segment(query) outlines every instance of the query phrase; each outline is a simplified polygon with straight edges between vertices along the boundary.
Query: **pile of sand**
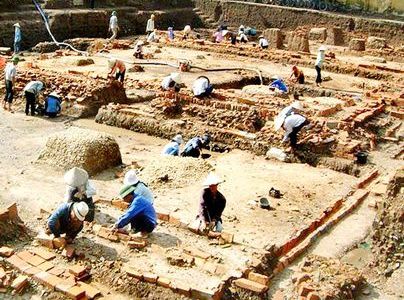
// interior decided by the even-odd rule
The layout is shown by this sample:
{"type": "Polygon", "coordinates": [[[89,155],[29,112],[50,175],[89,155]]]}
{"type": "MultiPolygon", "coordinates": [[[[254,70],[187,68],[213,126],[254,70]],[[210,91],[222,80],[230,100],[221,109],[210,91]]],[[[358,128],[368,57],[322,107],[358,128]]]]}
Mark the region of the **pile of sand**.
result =
{"type": "Polygon", "coordinates": [[[164,186],[172,188],[177,188],[197,183],[201,183],[203,179],[207,176],[212,167],[206,160],[184,157],[166,156],[162,156],[150,162],[141,172],[140,176],[145,182],[152,186],[164,186]]]}

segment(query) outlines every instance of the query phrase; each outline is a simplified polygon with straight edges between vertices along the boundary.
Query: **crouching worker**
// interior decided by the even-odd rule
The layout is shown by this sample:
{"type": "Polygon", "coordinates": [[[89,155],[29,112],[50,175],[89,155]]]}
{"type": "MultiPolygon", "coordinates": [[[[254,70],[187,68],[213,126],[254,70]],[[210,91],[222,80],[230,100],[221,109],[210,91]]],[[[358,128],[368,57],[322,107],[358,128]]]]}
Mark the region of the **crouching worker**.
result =
{"type": "Polygon", "coordinates": [[[171,141],[171,142],[167,144],[164,148],[162,152],[162,155],[166,155],[179,156],[180,150],[180,146],[183,142],[182,136],[180,135],[176,135],[171,141]]]}
{"type": "Polygon", "coordinates": [[[135,46],[135,51],[133,55],[134,57],[135,55],[135,58],[139,59],[143,59],[144,56],[143,51],[143,47],[144,43],[141,39],[140,42],[139,40],[135,46]]]}
{"type": "Polygon", "coordinates": [[[297,146],[297,136],[301,129],[305,126],[309,124],[309,121],[303,115],[299,114],[298,110],[294,110],[296,111],[292,114],[281,116],[279,117],[281,118],[276,121],[283,124],[281,126],[285,131],[284,137],[282,141],[284,143],[290,141],[290,145],[291,149],[289,149],[293,152],[296,150],[297,146]]]}
{"type": "Polygon", "coordinates": [[[55,118],[61,111],[61,101],[60,96],[55,92],[51,92],[53,93],[49,94],[45,101],[45,105],[44,112],[45,115],[51,118],[55,118]]]}
{"type": "Polygon", "coordinates": [[[171,73],[171,74],[163,79],[161,85],[162,89],[166,91],[170,91],[177,92],[177,94],[180,90],[180,86],[182,82],[181,79],[181,75],[178,73],[171,73]]]}
{"type": "Polygon", "coordinates": [[[286,93],[288,93],[288,88],[284,81],[283,80],[280,76],[275,76],[272,78],[273,80],[269,87],[271,89],[269,90],[277,91],[283,94],[286,93]]]}
{"type": "Polygon", "coordinates": [[[208,77],[204,76],[199,76],[195,81],[193,85],[193,92],[195,96],[201,98],[210,96],[213,90],[213,86],[210,83],[210,81],[208,77]]]}
{"type": "Polygon", "coordinates": [[[108,77],[110,78],[114,78],[114,75],[116,80],[120,80],[121,84],[122,82],[123,84],[126,71],[126,67],[123,61],[116,59],[111,59],[108,61],[109,69],[110,67],[110,72],[108,73],[108,77]]]}
{"type": "Polygon", "coordinates": [[[218,191],[218,185],[223,182],[214,174],[210,173],[203,184],[204,188],[201,195],[199,209],[199,213],[196,220],[196,224],[194,224],[193,228],[198,228],[200,232],[207,231],[213,231],[220,232],[223,230],[222,221],[221,217],[223,212],[226,205],[226,200],[224,196],[218,191]]]}
{"type": "Polygon", "coordinates": [[[131,229],[134,233],[138,233],[142,237],[147,237],[155,228],[157,224],[157,219],[155,210],[152,203],[144,197],[139,195],[134,194],[136,188],[132,185],[125,185],[121,190],[119,196],[126,202],[130,205],[126,212],[123,214],[113,226],[114,229],[119,231],[123,229],[126,225],[131,224],[131,229]]]}
{"type": "Polygon", "coordinates": [[[205,146],[205,148],[209,145],[210,141],[210,135],[206,134],[202,136],[202,138],[198,136],[193,138],[190,140],[185,144],[183,152],[182,151],[181,156],[186,157],[190,157],[199,158],[202,152],[202,150],[205,146]]]}
{"type": "Polygon", "coordinates": [[[86,216],[85,221],[90,222],[94,221],[95,207],[92,196],[96,195],[96,190],[92,183],[89,180],[89,176],[86,170],[80,168],[74,167],[65,173],[64,180],[66,184],[65,201],[69,203],[72,202],[85,202],[88,207],[88,213],[86,216]]]}
{"type": "Polygon", "coordinates": [[[140,181],[137,175],[135,170],[130,170],[125,174],[124,181],[124,185],[127,186],[133,186],[135,187],[134,194],[145,198],[151,202],[153,204],[154,200],[154,197],[152,193],[148,187],[144,182],[140,181]]]}
{"type": "Polygon", "coordinates": [[[35,108],[38,96],[44,88],[45,86],[43,82],[39,81],[31,81],[25,86],[24,91],[26,100],[26,104],[25,113],[28,116],[30,113],[32,117],[33,116],[35,115],[35,108]]]}
{"type": "Polygon", "coordinates": [[[67,243],[72,243],[78,234],[83,228],[83,223],[87,214],[88,214],[89,209],[86,203],[82,202],[77,202],[73,203],[64,203],[58,207],[58,208],[49,218],[47,224],[47,233],[52,234],[57,238],[64,234],[67,243]]]}

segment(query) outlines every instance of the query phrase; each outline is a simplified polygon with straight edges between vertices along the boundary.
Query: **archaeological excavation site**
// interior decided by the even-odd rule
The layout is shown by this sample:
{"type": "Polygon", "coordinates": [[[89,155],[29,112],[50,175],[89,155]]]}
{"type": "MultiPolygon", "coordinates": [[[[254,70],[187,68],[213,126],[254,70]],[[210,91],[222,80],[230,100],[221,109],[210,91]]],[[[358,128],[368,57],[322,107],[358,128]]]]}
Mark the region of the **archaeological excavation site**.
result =
{"type": "Polygon", "coordinates": [[[74,299],[151,299],[396,300],[404,298],[404,197],[404,1],[398,0],[73,0],[0,0],[0,299],[49,300],[74,299]]]}

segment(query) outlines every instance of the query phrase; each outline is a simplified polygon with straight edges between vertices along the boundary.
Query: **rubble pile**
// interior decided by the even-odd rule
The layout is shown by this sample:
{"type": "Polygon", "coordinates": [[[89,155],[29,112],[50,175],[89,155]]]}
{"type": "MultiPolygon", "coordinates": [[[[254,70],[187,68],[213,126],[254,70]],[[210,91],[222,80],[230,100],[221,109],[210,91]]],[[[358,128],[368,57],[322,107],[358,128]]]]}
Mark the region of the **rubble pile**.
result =
{"type": "Polygon", "coordinates": [[[22,238],[24,233],[26,229],[23,223],[19,217],[17,207],[15,202],[7,207],[1,207],[0,210],[0,247],[2,242],[12,240],[16,238],[22,238]]]}
{"type": "Polygon", "coordinates": [[[73,167],[81,167],[91,174],[97,173],[111,167],[119,165],[122,163],[121,155],[118,144],[112,136],[95,131],[86,129],[74,128],[70,128],[62,133],[57,133],[49,137],[45,146],[39,154],[38,161],[67,170],[73,167]]]}
{"type": "Polygon", "coordinates": [[[404,257],[404,249],[403,245],[404,235],[403,236],[404,228],[404,199],[402,191],[404,182],[404,169],[403,168],[396,170],[396,173],[389,183],[387,190],[388,195],[380,205],[378,205],[378,212],[373,225],[373,232],[372,234],[373,246],[372,250],[374,253],[375,260],[374,265],[383,270],[385,276],[389,277],[398,269],[402,267],[401,263],[404,257]]]}
{"type": "Polygon", "coordinates": [[[292,277],[292,281],[294,284],[294,299],[301,297],[307,297],[304,299],[324,299],[328,300],[337,299],[354,299],[353,295],[362,287],[365,282],[365,280],[361,272],[354,267],[347,264],[342,263],[337,259],[331,259],[313,255],[309,255],[299,264],[299,268],[292,277]]]}

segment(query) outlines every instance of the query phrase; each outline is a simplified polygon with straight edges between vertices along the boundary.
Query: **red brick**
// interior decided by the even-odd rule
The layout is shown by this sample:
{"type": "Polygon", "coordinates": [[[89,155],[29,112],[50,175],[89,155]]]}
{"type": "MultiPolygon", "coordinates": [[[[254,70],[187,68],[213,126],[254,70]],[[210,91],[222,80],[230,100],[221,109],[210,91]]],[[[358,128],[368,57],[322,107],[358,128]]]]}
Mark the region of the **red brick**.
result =
{"type": "Polygon", "coordinates": [[[53,268],[49,270],[48,269],[48,273],[49,273],[56,276],[61,276],[65,271],[65,269],[56,267],[53,268]]]}
{"type": "Polygon", "coordinates": [[[66,246],[62,252],[62,255],[68,258],[68,259],[72,259],[75,255],[75,250],[74,246],[70,245],[66,245],[66,246]]]}
{"type": "Polygon", "coordinates": [[[25,274],[31,276],[32,276],[41,272],[43,271],[37,267],[32,267],[30,268],[25,270],[24,273],[25,274]]]}
{"type": "Polygon", "coordinates": [[[23,251],[17,254],[19,257],[28,263],[34,266],[37,266],[45,262],[45,260],[39,256],[31,254],[29,251],[23,251]]]}
{"type": "Polygon", "coordinates": [[[18,218],[18,212],[16,203],[15,203],[11,204],[11,205],[7,207],[8,213],[10,219],[14,219],[18,218]]]}
{"type": "Polygon", "coordinates": [[[310,287],[306,284],[302,284],[299,289],[298,294],[299,296],[303,296],[306,297],[310,292],[314,291],[314,289],[310,287]]]}
{"type": "Polygon", "coordinates": [[[57,249],[60,249],[65,247],[66,246],[66,242],[65,238],[61,237],[59,238],[54,238],[53,241],[53,247],[57,249]]]}
{"type": "Polygon", "coordinates": [[[159,220],[168,222],[169,220],[170,215],[169,214],[168,212],[158,211],[160,212],[156,212],[157,216],[157,217],[159,220]]]}
{"type": "Polygon", "coordinates": [[[307,300],[321,300],[321,298],[318,293],[314,292],[310,292],[307,296],[307,300]]]}
{"type": "Polygon", "coordinates": [[[184,247],[184,252],[190,255],[201,258],[206,260],[210,258],[211,256],[210,254],[199,249],[192,247],[186,247],[185,249],[184,247]]]}
{"type": "Polygon", "coordinates": [[[70,274],[72,274],[77,277],[82,275],[88,272],[85,266],[79,265],[73,265],[75,266],[70,266],[68,269],[70,274]]]}
{"type": "Polygon", "coordinates": [[[375,169],[360,177],[358,182],[357,184],[357,188],[362,188],[366,186],[368,184],[375,178],[377,177],[379,173],[377,169],[375,169]]]}
{"type": "Polygon", "coordinates": [[[35,274],[33,278],[40,283],[44,285],[53,290],[55,289],[56,285],[63,281],[62,279],[45,271],[42,271],[42,272],[35,274]]]}
{"type": "Polygon", "coordinates": [[[27,263],[16,255],[15,254],[5,260],[12,265],[12,266],[16,268],[20,271],[23,272],[28,269],[32,267],[31,265],[27,263]]]}
{"type": "Polygon", "coordinates": [[[171,280],[167,278],[158,276],[157,283],[160,287],[161,286],[165,288],[169,288],[170,286],[171,280]]]}
{"type": "Polygon", "coordinates": [[[127,242],[127,246],[131,249],[141,249],[147,246],[147,242],[145,240],[143,241],[129,241],[127,242]]]}
{"type": "Polygon", "coordinates": [[[267,286],[269,283],[269,277],[258,273],[252,272],[251,271],[248,275],[248,279],[255,282],[262,284],[267,286]]]}
{"type": "Polygon", "coordinates": [[[11,248],[4,246],[2,247],[0,247],[0,256],[5,257],[9,257],[14,254],[14,250],[11,248]]]}
{"type": "Polygon", "coordinates": [[[240,278],[233,281],[234,284],[239,287],[245,289],[249,290],[253,292],[260,293],[264,293],[268,288],[268,287],[262,284],[249,280],[244,278],[240,278]]]}
{"type": "Polygon", "coordinates": [[[48,271],[52,269],[53,267],[54,269],[54,265],[51,262],[47,261],[43,263],[37,266],[37,267],[43,271],[48,271]]]}
{"type": "Polygon", "coordinates": [[[143,272],[143,277],[144,281],[151,283],[157,283],[158,276],[152,273],[146,272],[144,274],[143,272]]]}
{"type": "Polygon", "coordinates": [[[24,275],[20,275],[12,282],[11,287],[17,291],[21,291],[27,286],[28,282],[28,277],[24,275]]]}
{"type": "Polygon", "coordinates": [[[102,293],[99,290],[92,286],[83,282],[78,282],[77,285],[85,290],[85,294],[88,300],[89,299],[93,299],[102,293]]]}
{"type": "Polygon", "coordinates": [[[37,241],[43,246],[47,248],[51,249],[55,248],[53,246],[53,238],[51,236],[44,233],[40,233],[36,238],[37,241]]]}
{"type": "Polygon", "coordinates": [[[35,248],[31,250],[30,251],[30,252],[39,256],[46,260],[50,260],[55,258],[56,256],[55,254],[45,249],[41,248],[35,248]]]}
{"type": "Polygon", "coordinates": [[[393,110],[390,112],[391,116],[401,119],[401,120],[404,119],[404,111],[393,111],[393,110]]]}
{"type": "Polygon", "coordinates": [[[61,282],[56,285],[56,290],[66,294],[70,289],[71,288],[76,285],[74,278],[68,278],[70,279],[65,279],[61,281],[61,282]]]}
{"type": "Polygon", "coordinates": [[[143,275],[141,271],[130,267],[126,267],[125,270],[125,271],[128,275],[136,278],[140,280],[144,279],[143,278],[143,275]]]}
{"type": "Polygon", "coordinates": [[[85,290],[83,288],[76,285],[76,286],[71,287],[66,294],[69,298],[74,299],[80,299],[85,296],[85,290]]]}

